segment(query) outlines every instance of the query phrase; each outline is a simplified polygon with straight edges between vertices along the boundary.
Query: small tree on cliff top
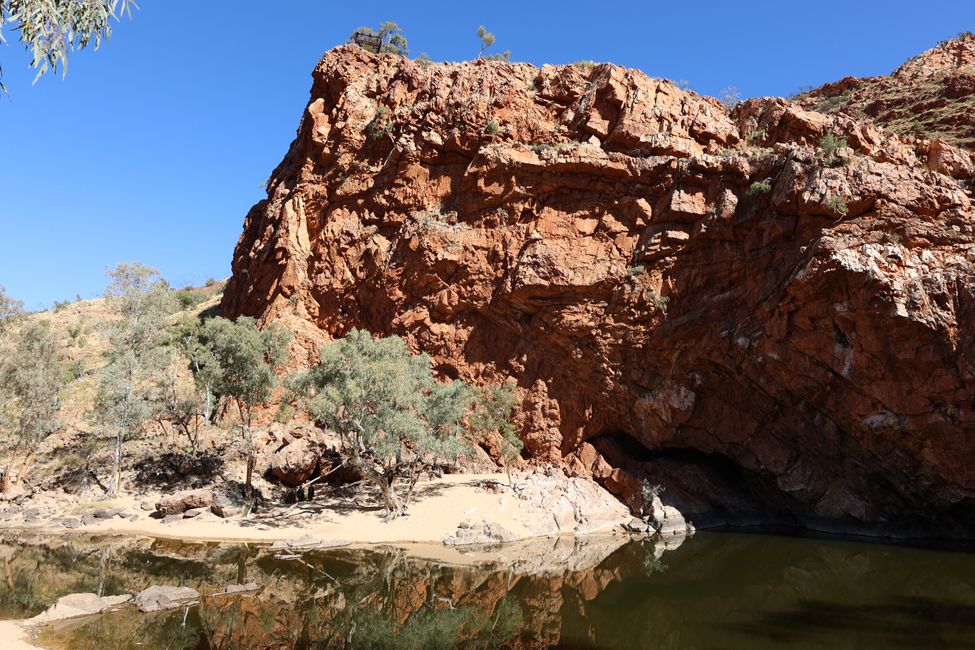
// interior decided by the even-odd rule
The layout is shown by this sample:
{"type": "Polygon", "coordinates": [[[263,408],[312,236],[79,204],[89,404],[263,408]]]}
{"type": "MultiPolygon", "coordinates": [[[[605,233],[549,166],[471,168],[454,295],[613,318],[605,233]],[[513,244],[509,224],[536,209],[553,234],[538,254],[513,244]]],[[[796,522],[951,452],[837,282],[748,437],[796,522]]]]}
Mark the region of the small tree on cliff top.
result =
{"type": "MultiPolygon", "coordinates": [[[[379,52],[397,54],[403,56],[408,56],[409,52],[408,47],[408,42],[401,27],[395,22],[387,21],[380,24],[378,30],[368,27],[359,27],[356,32],[379,36],[381,44],[379,52]]],[[[352,35],[348,41],[352,43],[352,35]]]]}
{"type": "Polygon", "coordinates": [[[494,34],[490,32],[482,25],[478,27],[477,36],[481,44],[481,47],[478,56],[479,59],[484,58],[488,60],[510,61],[510,51],[506,51],[501,53],[485,56],[485,51],[495,44],[496,38],[494,34]]]}
{"type": "Polygon", "coordinates": [[[473,392],[464,382],[438,383],[433,378],[430,359],[426,354],[413,355],[400,337],[374,339],[367,331],[353,330],[347,336],[323,347],[319,364],[294,379],[291,386],[305,398],[304,402],[315,421],[335,431],[341,438],[341,453],[360,474],[379,489],[389,519],[402,514],[403,508],[394,486],[398,475],[407,473],[412,484],[419,467],[441,460],[455,460],[465,446],[461,423],[473,401],[473,392]]]}

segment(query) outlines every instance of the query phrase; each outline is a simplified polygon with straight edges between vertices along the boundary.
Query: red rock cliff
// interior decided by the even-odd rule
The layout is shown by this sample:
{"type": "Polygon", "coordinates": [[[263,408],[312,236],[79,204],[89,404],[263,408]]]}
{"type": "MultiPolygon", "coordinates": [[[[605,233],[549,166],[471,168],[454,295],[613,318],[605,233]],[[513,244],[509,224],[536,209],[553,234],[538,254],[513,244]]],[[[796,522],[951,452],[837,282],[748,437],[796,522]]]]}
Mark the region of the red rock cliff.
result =
{"type": "Polygon", "coordinates": [[[748,100],[729,115],[723,105],[637,71],[609,65],[556,67],[492,62],[425,64],[346,46],[328,52],[314,71],[311,98],[290,151],[270,179],[268,196],[248,213],[223,304],[224,313],[281,321],[296,330],[307,348],[356,327],[403,337],[432,356],[441,374],[481,383],[516,377],[522,399],[520,423],[530,457],[593,475],[635,504],[639,477],[667,486],[667,497],[694,516],[750,512],[762,520],[786,517],[880,523],[930,532],[932,521],[957,533],[975,524],[975,238],[971,155],[946,143],[893,135],[868,122],[811,112],[780,98],[748,100]],[[849,145],[832,155],[816,146],[831,131],[849,145]]]}

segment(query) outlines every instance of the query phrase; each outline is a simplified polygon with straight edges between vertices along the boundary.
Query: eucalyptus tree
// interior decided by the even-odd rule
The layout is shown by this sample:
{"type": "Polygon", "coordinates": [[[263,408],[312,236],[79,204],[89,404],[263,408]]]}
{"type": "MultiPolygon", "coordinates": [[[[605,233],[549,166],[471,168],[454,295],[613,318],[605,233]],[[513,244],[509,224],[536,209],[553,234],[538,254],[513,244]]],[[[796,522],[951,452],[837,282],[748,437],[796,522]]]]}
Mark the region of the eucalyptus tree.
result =
{"type": "Polygon", "coordinates": [[[168,284],[156,269],[137,263],[119,265],[108,273],[110,282],[104,293],[105,300],[114,308],[116,319],[110,326],[111,347],[108,363],[102,373],[94,405],[93,419],[112,435],[114,442],[113,477],[110,486],[111,495],[117,496],[121,486],[122,465],[126,440],[138,435],[154,411],[150,392],[151,378],[166,368],[171,361],[166,343],[168,319],[175,309],[176,303],[168,284]]]}
{"type": "Polygon", "coordinates": [[[328,427],[341,437],[340,453],[363,477],[378,488],[389,520],[405,512],[395,489],[395,480],[406,472],[414,482],[417,468],[445,460],[455,460],[467,445],[463,432],[463,421],[473,403],[474,393],[463,381],[444,384],[434,381],[430,359],[426,354],[412,355],[403,339],[395,337],[375,339],[367,331],[353,330],[343,338],[325,345],[321,350],[319,363],[290,381],[290,386],[301,398],[301,402],[319,426],[328,427]]]}
{"type": "Polygon", "coordinates": [[[218,316],[204,322],[199,331],[199,347],[196,351],[199,364],[194,366],[198,382],[209,382],[207,386],[217,394],[233,401],[238,411],[242,436],[247,457],[245,496],[248,504],[253,505],[252,477],[255,463],[255,452],[253,442],[253,418],[255,408],[270,401],[276,384],[275,371],[285,360],[292,333],[275,324],[262,331],[253,318],[241,317],[234,322],[218,316]]]}
{"type": "MultiPolygon", "coordinates": [[[[48,71],[66,70],[70,53],[93,45],[96,49],[112,34],[112,22],[117,21],[124,15],[131,17],[132,8],[137,8],[136,0],[0,0],[0,42],[4,42],[3,33],[16,33],[19,39],[32,56],[31,66],[37,71],[35,81],[48,71]]],[[[0,90],[6,91],[0,78],[0,90]]]]}
{"type": "Polygon", "coordinates": [[[6,491],[10,483],[10,469],[19,451],[25,453],[17,479],[22,480],[30,460],[40,443],[60,427],[61,392],[67,383],[63,367],[60,361],[61,346],[59,340],[46,323],[33,320],[26,323],[12,334],[10,341],[3,346],[0,361],[0,428],[11,436],[13,444],[12,457],[3,476],[2,491],[6,491]]]}

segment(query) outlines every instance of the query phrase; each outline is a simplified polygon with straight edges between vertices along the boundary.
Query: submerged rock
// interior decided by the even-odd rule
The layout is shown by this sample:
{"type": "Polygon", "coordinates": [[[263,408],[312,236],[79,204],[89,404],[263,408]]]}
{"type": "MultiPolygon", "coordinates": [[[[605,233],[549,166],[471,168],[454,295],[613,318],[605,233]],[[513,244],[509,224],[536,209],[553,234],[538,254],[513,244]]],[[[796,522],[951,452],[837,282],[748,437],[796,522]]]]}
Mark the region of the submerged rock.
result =
{"type": "Polygon", "coordinates": [[[26,621],[30,625],[37,625],[65,619],[97,614],[118,608],[132,600],[132,595],[106,596],[100,597],[92,593],[78,593],[64,596],[58,599],[57,603],[44,612],[26,621]]]}
{"type": "Polygon", "coordinates": [[[496,522],[483,520],[477,523],[463,522],[459,523],[455,533],[444,538],[443,543],[449,546],[454,546],[484,544],[494,544],[517,540],[516,536],[503,526],[496,522]]]}
{"type": "Polygon", "coordinates": [[[200,597],[200,593],[190,587],[162,586],[153,586],[144,590],[135,596],[134,603],[141,612],[152,612],[176,608],[197,603],[200,597]]]}

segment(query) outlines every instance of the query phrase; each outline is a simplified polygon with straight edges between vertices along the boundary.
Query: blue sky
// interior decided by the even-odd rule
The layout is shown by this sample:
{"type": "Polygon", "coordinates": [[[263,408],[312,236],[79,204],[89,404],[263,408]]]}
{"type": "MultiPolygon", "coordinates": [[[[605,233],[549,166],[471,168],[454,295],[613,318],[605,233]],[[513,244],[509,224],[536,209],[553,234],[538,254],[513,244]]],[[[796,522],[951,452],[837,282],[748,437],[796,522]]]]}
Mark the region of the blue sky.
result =
{"type": "Polygon", "coordinates": [[[585,60],[608,61],[642,69],[650,75],[685,80],[698,92],[717,95],[726,86],[735,85],[743,96],[781,95],[846,76],[884,75],[910,57],[966,29],[975,31],[974,0],[821,0],[817,2],[699,0],[693,3],[653,0],[601,2],[334,2],[327,0],[234,1],[140,0],[141,10],[116,28],[114,37],[97,52],[83,52],[73,57],[66,80],[49,74],[32,87],[27,53],[14,40],[0,51],[9,97],[0,99],[0,284],[33,309],[60,299],[99,295],[104,285],[104,271],[119,262],[136,260],[158,267],[175,286],[226,276],[247,208],[262,197],[261,184],[286,152],[308,96],[311,69],[324,51],[344,41],[356,27],[393,19],[404,27],[413,56],[425,52],[436,60],[464,60],[477,55],[476,27],[483,23],[498,36],[497,49],[510,49],[514,60],[543,64],[585,60]]]}

